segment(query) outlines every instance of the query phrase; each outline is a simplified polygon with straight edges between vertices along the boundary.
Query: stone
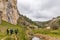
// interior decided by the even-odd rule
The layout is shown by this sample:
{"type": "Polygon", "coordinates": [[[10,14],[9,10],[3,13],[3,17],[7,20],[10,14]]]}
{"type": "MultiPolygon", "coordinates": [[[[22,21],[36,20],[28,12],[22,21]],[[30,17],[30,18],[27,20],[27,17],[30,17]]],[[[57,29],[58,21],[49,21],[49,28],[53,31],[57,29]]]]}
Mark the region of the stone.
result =
{"type": "Polygon", "coordinates": [[[41,39],[37,37],[33,37],[32,40],[39,40],[41,39]]]}
{"type": "Polygon", "coordinates": [[[17,7],[17,0],[0,0],[0,11],[2,11],[2,20],[3,20],[12,24],[16,25],[17,23],[17,21],[19,17],[19,13],[17,7]]]}
{"type": "Polygon", "coordinates": [[[0,11],[0,25],[2,22],[2,11],[0,11]]]}

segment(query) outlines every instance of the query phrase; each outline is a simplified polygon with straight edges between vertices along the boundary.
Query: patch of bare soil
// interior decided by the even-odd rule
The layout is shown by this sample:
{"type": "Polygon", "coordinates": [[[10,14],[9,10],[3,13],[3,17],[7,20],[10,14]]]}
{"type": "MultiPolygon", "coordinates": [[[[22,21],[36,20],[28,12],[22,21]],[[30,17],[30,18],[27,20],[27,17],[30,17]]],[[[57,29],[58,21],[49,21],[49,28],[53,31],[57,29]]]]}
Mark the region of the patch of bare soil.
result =
{"type": "Polygon", "coordinates": [[[47,35],[39,34],[35,34],[35,36],[40,38],[44,40],[60,40],[60,38],[52,37],[47,35]]]}

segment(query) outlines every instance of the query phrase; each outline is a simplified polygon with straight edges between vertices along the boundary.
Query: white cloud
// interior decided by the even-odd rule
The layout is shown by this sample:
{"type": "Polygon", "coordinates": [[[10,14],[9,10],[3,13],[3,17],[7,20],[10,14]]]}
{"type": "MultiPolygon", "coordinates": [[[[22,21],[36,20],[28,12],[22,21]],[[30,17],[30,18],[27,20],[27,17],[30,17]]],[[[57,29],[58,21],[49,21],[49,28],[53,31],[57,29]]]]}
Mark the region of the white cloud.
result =
{"type": "Polygon", "coordinates": [[[60,15],[60,0],[18,0],[18,9],[20,10],[21,14],[25,15],[34,21],[44,21],[48,20],[52,18],[60,15]]]}

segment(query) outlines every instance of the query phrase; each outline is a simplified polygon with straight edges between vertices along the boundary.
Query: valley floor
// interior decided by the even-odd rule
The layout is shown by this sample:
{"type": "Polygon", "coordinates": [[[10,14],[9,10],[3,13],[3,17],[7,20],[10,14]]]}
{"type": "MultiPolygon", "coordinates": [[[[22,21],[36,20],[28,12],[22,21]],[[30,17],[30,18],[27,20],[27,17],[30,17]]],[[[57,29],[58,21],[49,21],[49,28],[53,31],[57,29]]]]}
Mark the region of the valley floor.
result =
{"type": "Polygon", "coordinates": [[[42,29],[28,29],[26,28],[22,25],[18,26],[20,25],[13,25],[4,21],[3,21],[1,25],[0,23],[0,40],[31,40],[31,37],[32,39],[35,35],[36,36],[42,39],[47,40],[60,40],[60,29],[56,30],[52,30],[42,29]],[[18,34],[16,35],[15,33],[11,35],[9,33],[8,36],[6,30],[8,29],[14,29],[12,30],[18,29],[18,34]]]}
{"type": "Polygon", "coordinates": [[[35,35],[36,36],[42,39],[47,40],[60,40],[60,29],[56,30],[51,30],[43,29],[39,29],[37,30],[33,30],[33,31],[35,35]]]}
{"type": "Polygon", "coordinates": [[[60,38],[58,38],[46,35],[42,34],[35,34],[35,36],[43,40],[60,40],[60,38]]]}

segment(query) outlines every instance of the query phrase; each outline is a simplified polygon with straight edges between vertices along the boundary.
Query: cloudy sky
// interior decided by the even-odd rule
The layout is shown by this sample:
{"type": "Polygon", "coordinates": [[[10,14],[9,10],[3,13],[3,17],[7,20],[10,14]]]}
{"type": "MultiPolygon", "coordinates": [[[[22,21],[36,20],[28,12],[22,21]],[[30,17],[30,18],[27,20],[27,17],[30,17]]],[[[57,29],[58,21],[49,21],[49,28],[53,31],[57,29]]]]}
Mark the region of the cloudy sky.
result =
{"type": "Polygon", "coordinates": [[[52,19],[52,18],[60,15],[60,0],[18,0],[18,3],[17,3],[19,11],[20,11],[20,13],[28,17],[34,21],[46,21],[52,19]]]}

